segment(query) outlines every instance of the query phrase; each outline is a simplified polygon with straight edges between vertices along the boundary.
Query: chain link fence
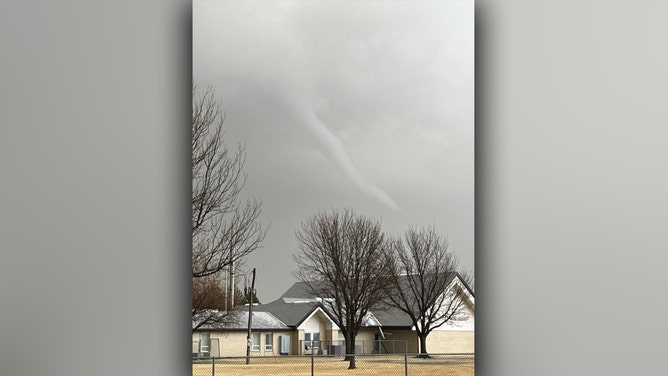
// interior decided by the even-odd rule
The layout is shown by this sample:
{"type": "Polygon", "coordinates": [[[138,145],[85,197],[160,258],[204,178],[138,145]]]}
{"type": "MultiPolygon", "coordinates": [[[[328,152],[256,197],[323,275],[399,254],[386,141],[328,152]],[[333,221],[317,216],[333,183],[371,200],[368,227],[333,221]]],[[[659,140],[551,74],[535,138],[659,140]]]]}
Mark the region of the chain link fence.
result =
{"type": "MultiPolygon", "coordinates": [[[[301,356],[225,357],[218,357],[193,359],[192,376],[252,376],[256,375],[289,376],[333,376],[350,374],[349,363],[343,355],[311,355],[301,356]]],[[[460,376],[474,376],[475,355],[471,353],[453,353],[451,354],[429,354],[429,358],[423,358],[415,354],[373,354],[355,355],[356,369],[354,375],[373,375],[386,376],[390,375],[421,376],[441,375],[460,376]]]]}
{"type": "MultiPolygon", "coordinates": [[[[357,340],[355,343],[355,354],[403,354],[408,352],[407,340],[357,340]]],[[[346,353],[345,340],[324,341],[317,341],[299,340],[299,355],[341,355],[346,353]]]]}

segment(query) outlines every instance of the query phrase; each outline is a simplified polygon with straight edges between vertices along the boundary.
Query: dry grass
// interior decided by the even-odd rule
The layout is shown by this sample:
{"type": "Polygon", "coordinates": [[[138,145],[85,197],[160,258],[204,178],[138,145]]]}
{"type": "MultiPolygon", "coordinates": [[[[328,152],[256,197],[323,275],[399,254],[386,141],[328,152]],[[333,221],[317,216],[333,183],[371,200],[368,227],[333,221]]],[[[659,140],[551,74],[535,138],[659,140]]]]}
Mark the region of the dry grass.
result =
{"type": "MultiPolygon", "coordinates": [[[[311,374],[311,357],[279,357],[275,358],[252,358],[250,366],[245,364],[245,359],[216,359],[215,375],[243,376],[248,375],[295,376],[307,376],[311,374]]],[[[362,375],[374,375],[385,376],[405,374],[405,365],[403,356],[395,356],[393,357],[356,357],[356,363],[357,369],[348,370],[348,362],[344,361],[339,357],[315,357],[314,362],[314,376],[362,375]]],[[[429,359],[420,359],[408,357],[408,375],[413,376],[441,375],[456,376],[474,376],[474,366],[473,357],[440,357],[429,359]]],[[[201,363],[193,365],[193,376],[212,376],[212,363],[201,363]]]]}

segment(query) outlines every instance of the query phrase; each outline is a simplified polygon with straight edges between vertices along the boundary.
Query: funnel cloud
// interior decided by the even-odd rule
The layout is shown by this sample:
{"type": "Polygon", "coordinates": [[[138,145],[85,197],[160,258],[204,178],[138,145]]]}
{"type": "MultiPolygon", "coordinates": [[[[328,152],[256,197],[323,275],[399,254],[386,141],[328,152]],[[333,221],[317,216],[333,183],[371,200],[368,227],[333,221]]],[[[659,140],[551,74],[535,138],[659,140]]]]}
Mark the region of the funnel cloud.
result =
{"type": "Polygon", "coordinates": [[[335,162],[335,163],[359,190],[375,198],[380,202],[395,211],[400,210],[394,201],[387,193],[365,177],[355,165],[349,156],[343,144],[318,117],[312,107],[303,102],[290,101],[291,112],[298,124],[311,132],[325,148],[325,154],[335,162]]]}
{"type": "Polygon", "coordinates": [[[256,268],[259,299],[266,302],[279,297],[294,281],[289,277],[295,266],[290,256],[299,246],[294,234],[303,221],[317,212],[345,208],[380,221],[387,236],[401,234],[413,227],[433,227],[447,238],[464,268],[473,271],[474,259],[474,4],[473,0],[449,1],[266,1],[244,0],[217,1],[193,0],[193,79],[201,88],[211,84],[225,111],[225,142],[233,147],[238,142],[246,144],[248,181],[243,194],[263,200],[261,220],[271,226],[261,249],[247,257],[247,268],[256,268]]]}

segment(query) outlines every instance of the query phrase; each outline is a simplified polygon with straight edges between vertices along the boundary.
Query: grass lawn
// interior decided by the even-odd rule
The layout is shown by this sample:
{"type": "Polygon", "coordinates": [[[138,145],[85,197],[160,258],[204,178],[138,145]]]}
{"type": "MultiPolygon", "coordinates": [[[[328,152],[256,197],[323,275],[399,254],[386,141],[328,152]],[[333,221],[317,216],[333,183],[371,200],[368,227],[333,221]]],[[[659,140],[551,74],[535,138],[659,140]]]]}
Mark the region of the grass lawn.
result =
{"type": "MultiPolygon", "coordinates": [[[[251,364],[245,365],[245,359],[216,359],[215,374],[229,376],[259,375],[284,376],[311,375],[311,357],[277,357],[275,358],[251,358],[251,364]]],[[[314,357],[314,376],[354,375],[376,375],[385,376],[405,374],[405,367],[403,355],[392,357],[356,357],[356,364],[357,368],[353,370],[348,370],[348,362],[339,357],[314,357]]],[[[408,375],[423,376],[433,375],[470,376],[474,375],[474,364],[473,357],[464,358],[460,357],[437,357],[429,359],[421,359],[408,357],[408,375]]],[[[193,376],[210,376],[212,372],[212,363],[198,363],[193,365],[193,376]]]]}

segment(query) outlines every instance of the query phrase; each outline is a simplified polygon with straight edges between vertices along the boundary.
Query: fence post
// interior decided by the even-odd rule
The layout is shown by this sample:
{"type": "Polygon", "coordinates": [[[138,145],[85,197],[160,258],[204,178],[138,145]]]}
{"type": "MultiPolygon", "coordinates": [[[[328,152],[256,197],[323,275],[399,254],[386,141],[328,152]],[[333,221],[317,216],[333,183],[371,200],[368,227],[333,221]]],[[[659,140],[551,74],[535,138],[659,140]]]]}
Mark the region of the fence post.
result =
{"type": "Polygon", "coordinates": [[[214,357],[210,358],[212,359],[212,376],[215,376],[215,359],[214,357]]]}
{"type": "Polygon", "coordinates": [[[314,354],[312,350],[311,355],[311,376],[314,376],[314,354]]]}
{"type": "Polygon", "coordinates": [[[408,368],[407,357],[407,353],[404,353],[405,369],[405,376],[408,376],[408,368]]]}

